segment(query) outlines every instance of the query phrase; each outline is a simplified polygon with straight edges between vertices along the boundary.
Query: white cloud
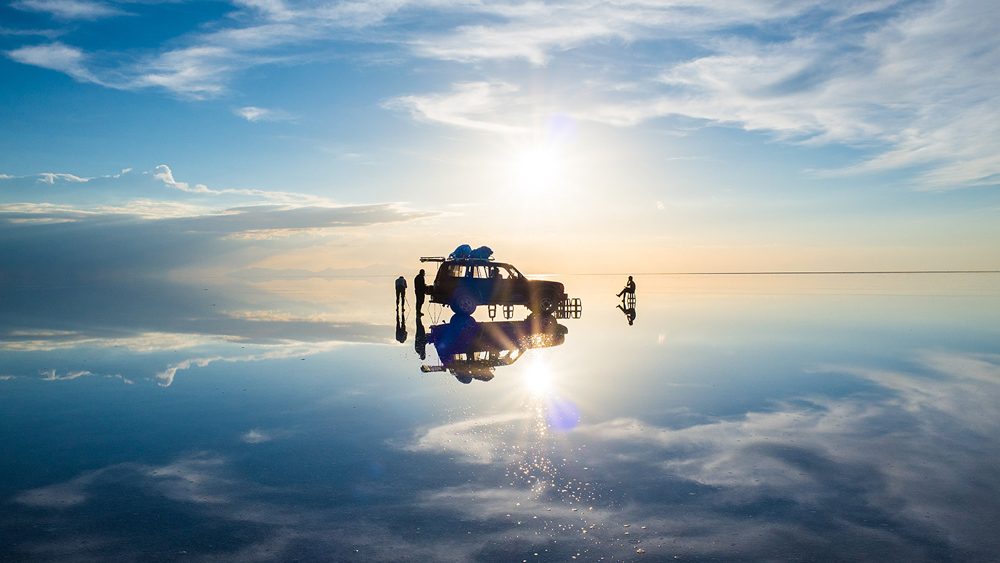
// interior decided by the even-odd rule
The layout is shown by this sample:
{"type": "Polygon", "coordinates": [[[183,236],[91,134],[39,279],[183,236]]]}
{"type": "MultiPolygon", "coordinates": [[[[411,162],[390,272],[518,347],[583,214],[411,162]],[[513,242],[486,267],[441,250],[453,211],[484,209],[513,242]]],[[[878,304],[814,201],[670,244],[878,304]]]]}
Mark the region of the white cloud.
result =
{"type": "Polygon", "coordinates": [[[62,72],[81,82],[91,82],[102,84],[84,65],[86,57],[80,49],[57,42],[47,44],[23,47],[4,53],[10,58],[20,63],[62,72]]]}
{"type": "Polygon", "coordinates": [[[502,109],[509,110],[512,103],[511,95],[519,89],[511,84],[500,82],[471,82],[455,84],[451,92],[444,94],[414,95],[397,97],[384,103],[383,108],[409,111],[414,118],[423,121],[443,123],[448,125],[502,134],[521,133],[526,130],[522,127],[505,124],[489,118],[499,119],[496,114],[502,109]]]}
{"type": "Polygon", "coordinates": [[[212,363],[221,361],[230,363],[241,362],[251,362],[274,359],[282,359],[316,354],[334,349],[344,343],[340,341],[332,341],[312,344],[302,343],[292,343],[267,347],[270,350],[257,354],[250,354],[239,356],[218,356],[187,359],[169,366],[161,372],[156,374],[156,378],[162,381],[158,384],[163,387],[170,387],[178,371],[188,370],[193,367],[205,367],[212,363]]]}
{"type": "Polygon", "coordinates": [[[278,201],[290,203],[300,203],[331,204],[328,199],[310,195],[291,192],[281,192],[253,189],[240,189],[230,188],[219,190],[213,190],[202,184],[196,184],[192,186],[188,183],[175,180],[171,169],[166,165],[159,165],[155,167],[153,177],[161,181],[168,187],[189,193],[211,195],[237,195],[261,197],[270,201],[278,201]]]}
{"type": "Polygon", "coordinates": [[[296,12],[290,10],[282,0],[234,0],[234,4],[245,7],[258,12],[273,21],[286,21],[295,17],[296,12]]]}
{"type": "Polygon", "coordinates": [[[72,380],[82,376],[86,376],[93,375],[90,371],[71,371],[64,375],[58,375],[54,369],[52,369],[42,373],[46,376],[42,379],[47,381],[68,380],[72,380]]]}
{"type": "MultiPolygon", "coordinates": [[[[378,488],[370,503],[338,502],[319,509],[293,500],[304,490],[292,486],[277,489],[243,478],[219,454],[201,453],[158,466],[122,463],[83,474],[71,480],[19,493],[11,506],[49,510],[14,514],[33,524],[35,517],[73,532],[76,511],[60,514],[59,508],[79,506],[109,490],[130,490],[175,501],[174,511],[212,521],[262,524],[252,545],[237,544],[235,553],[211,552],[214,559],[288,559],[305,545],[324,553],[357,552],[375,560],[411,559],[473,561],[497,552],[559,547],[564,554],[587,550],[583,557],[629,560],[638,545],[652,556],[754,560],[824,558],[834,545],[842,553],[882,553],[885,560],[934,560],[950,555],[969,560],[987,560],[996,554],[997,431],[1000,425],[1000,355],[935,352],[922,354],[911,370],[893,371],[861,366],[824,368],[857,375],[879,385],[874,392],[773,405],[773,409],[681,428],[659,427],[631,417],[585,425],[553,442],[540,442],[535,453],[571,452],[584,468],[563,468],[555,491],[509,486],[515,474],[483,466],[474,471],[455,470],[445,458],[472,461],[480,448],[464,440],[491,440],[498,445],[508,437],[497,430],[535,416],[512,414],[449,423],[420,433],[407,449],[422,454],[441,453],[441,465],[416,460],[425,471],[414,472],[399,464],[390,489],[378,488]],[[401,539],[391,531],[429,513],[443,526],[455,523],[455,534],[436,533],[418,541],[401,539]]],[[[105,555],[128,549],[131,536],[101,551],[105,555]]],[[[136,498],[101,497],[102,510],[136,498]]],[[[268,434],[253,429],[242,436],[253,440],[268,434]]],[[[511,459],[499,455],[491,463],[509,463],[511,459]]],[[[518,447],[531,438],[517,434],[518,447]]]]}
{"type": "Polygon", "coordinates": [[[452,34],[441,37],[415,40],[412,44],[418,55],[432,58],[465,62],[474,62],[486,59],[509,59],[522,58],[537,66],[542,66],[552,58],[552,51],[560,51],[608,36],[620,35],[599,20],[579,18],[576,22],[565,22],[561,25],[508,26],[496,28],[479,25],[459,28],[452,34]]]}
{"type": "Polygon", "coordinates": [[[271,440],[271,435],[263,433],[255,429],[252,429],[246,433],[241,436],[241,440],[247,443],[254,444],[266,442],[271,440]]]}
{"type": "Polygon", "coordinates": [[[229,482],[220,475],[224,461],[220,457],[202,453],[194,456],[179,459],[168,465],[155,467],[129,463],[114,465],[84,473],[66,482],[26,491],[14,498],[16,502],[30,506],[52,509],[69,508],[85,502],[89,499],[88,489],[96,484],[119,481],[126,476],[134,481],[138,476],[150,487],[169,499],[179,502],[198,504],[221,504],[231,500],[229,482]]]}
{"type": "MultiPolygon", "coordinates": [[[[3,339],[0,343],[0,350],[16,352],[27,352],[85,348],[100,348],[107,349],[114,348],[142,353],[163,350],[179,350],[212,343],[218,343],[220,339],[207,336],[175,333],[153,332],[143,333],[135,336],[114,338],[94,337],[74,331],[33,330],[23,331],[16,330],[3,333],[3,339]]],[[[45,379],[72,379],[73,377],[55,375],[55,370],[49,370],[45,379]]]]}
{"type": "Polygon", "coordinates": [[[250,106],[242,108],[236,110],[236,114],[251,122],[255,122],[267,117],[269,111],[268,109],[250,106]]]}
{"type": "Polygon", "coordinates": [[[242,108],[238,108],[234,110],[235,114],[251,122],[256,122],[263,121],[267,122],[292,120],[291,116],[282,110],[270,109],[252,106],[247,106],[242,108]]]}
{"type": "MultiPolygon", "coordinates": [[[[40,375],[45,376],[40,380],[45,381],[62,381],[73,380],[80,377],[89,376],[95,376],[97,375],[87,370],[70,371],[63,375],[59,375],[55,369],[51,369],[40,372],[40,375]]],[[[105,375],[106,378],[117,378],[128,384],[133,384],[133,381],[126,378],[120,374],[112,374],[110,375],[105,375]]]]}
{"type": "Polygon", "coordinates": [[[223,83],[233,70],[248,65],[227,48],[207,45],[200,45],[192,47],[168,51],[144,63],[134,70],[135,76],[129,81],[122,83],[117,87],[126,88],[138,88],[156,86],[196,99],[202,99],[219,95],[225,91],[223,83]]]}
{"type": "Polygon", "coordinates": [[[13,29],[0,26],[0,36],[25,36],[23,37],[35,36],[44,37],[51,40],[62,34],[63,33],[57,30],[35,29],[13,29]]]}
{"type": "MultiPolygon", "coordinates": [[[[876,384],[884,393],[798,399],[775,405],[770,409],[678,428],[661,427],[636,418],[620,418],[577,427],[569,437],[600,455],[588,459],[597,493],[605,493],[599,481],[626,482],[629,490],[645,491],[649,503],[660,486],[673,491],[691,483],[708,492],[706,500],[671,504],[669,511],[637,499],[634,506],[615,512],[616,519],[627,522],[628,513],[641,514],[651,531],[650,543],[667,543],[680,536],[699,554],[748,553],[775,553],[773,542],[811,534],[810,527],[777,516],[748,524],[744,515],[733,517],[732,506],[784,503],[822,514],[832,526],[822,538],[805,539],[806,543],[836,541],[895,543],[900,550],[916,549],[907,529],[924,537],[945,538],[954,549],[988,554],[995,544],[992,524],[996,491],[992,478],[1000,467],[995,437],[1000,428],[1000,354],[921,353],[912,370],[896,371],[854,366],[825,366],[821,371],[855,375],[876,384]],[[878,518],[885,518],[904,531],[888,533],[878,527],[878,518]],[[875,522],[857,521],[857,514],[869,515],[875,522]]],[[[445,455],[461,462],[510,465],[515,458],[495,455],[507,437],[487,418],[443,425],[421,433],[409,449],[445,455]]],[[[517,511],[548,516],[561,504],[515,488],[499,490],[481,486],[458,486],[425,493],[426,506],[445,506],[478,521],[517,511]]],[[[493,419],[518,421],[514,413],[493,419]]],[[[604,514],[594,514],[593,522],[608,520],[604,514]]]]}
{"type": "MultiPolygon", "coordinates": [[[[634,126],[655,117],[675,115],[776,134],[779,138],[810,143],[843,143],[882,150],[875,156],[840,173],[862,173],[918,166],[931,166],[920,178],[920,186],[939,189],[1000,182],[1000,107],[997,103],[1000,78],[992,69],[1000,65],[1000,50],[989,18],[981,17],[990,8],[978,0],[952,0],[900,9],[885,1],[833,6],[815,2],[725,4],[709,3],[685,11],[683,3],[611,5],[598,2],[574,12],[563,5],[544,5],[541,16],[526,10],[513,16],[518,24],[462,27],[449,34],[417,41],[417,52],[425,56],[470,62],[479,59],[522,57],[536,64],[544,64],[556,51],[613,36],[626,40],[678,37],[702,44],[713,53],[664,67],[657,84],[634,72],[647,72],[642,65],[622,73],[639,85],[635,97],[614,101],[630,89],[596,75],[587,89],[598,92],[593,101],[578,102],[578,116],[619,126],[634,126]],[[790,41],[772,42],[712,35],[724,25],[754,25],[773,18],[791,18],[816,9],[829,9],[835,14],[822,30],[787,29],[796,36],[790,41]],[[889,7],[900,12],[875,27],[852,29],[851,18],[870,15],[889,7]],[[686,33],[677,27],[687,23],[686,33]]],[[[447,113],[449,95],[398,97],[396,107],[410,107],[414,117],[462,127],[485,128],[456,111],[447,113]]],[[[516,111],[509,101],[494,109],[507,115],[516,111]]]]}
{"type": "MultiPolygon", "coordinates": [[[[80,49],[57,42],[23,47],[5,53],[15,61],[63,72],[79,80],[122,89],[161,88],[186,98],[201,99],[223,95],[235,74],[260,65],[296,63],[323,52],[331,41],[348,40],[382,49],[395,44],[413,56],[466,63],[473,74],[490,78],[457,82],[450,92],[396,96],[383,107],[409,112],[415,119],[500,134],[520,132],[522,122],[515,117],[553,104],[580,117],[627,128],[658,117],[674,115],[768,133],[793,142],[849,144],[875,154],[852,167],[826,173],[863,173],[922,167],[921,186],[936,189],[997,183],[1000,178],[1000,73],[1000,44],[996,39],[993,0],[945,0],[911,3],[886,0],[694,1],[682,0],[503,2],[385,0],[376,2],[342,2],[310,7],[273,0],[239,0],[240,10],[213,31],[194,32],[167,47],[121,64],[100,65],[80,49]],[[573,58],[561,69],[578,68],[580,75],[564,74],[566,84],[542,94],[518,90],[519,71],[508,63],[521,60],[540,67],[564,56],[573,58]],[[452,22],[433,29],[408,25],[415,19],[439,20],[452,22]],[[663,42],[684,44],[657,56],[663,42]]],[[[235,111],[250,121],[285,119],[278,111],[250,106],[235,111]]],[[[20,0],[50,7],[64,4],[99,12],[104,4],[74,0],[20,0]]]]}
{"type": "Polygon", "coordinates": [[[59,173],[40,173],[39,176],[38,182],[46,183],[52,185],[54,185],[57,179],[62,181],[74,183],[82,183],[87,182],[93,178],[82,178],[71,174],[59,173]]]}
{"type": "Polygon", "coordinates": [[[57,18],[67,20],[94,20],[102,18],[129,14],[116,7],[100,2],[92,2],[84,0],[20,0],[11,4],[15,9],[48,13],[57,18]]]}
{"type": "Polygon", "coordinates": [[[21,493],[14,498],[14,502],[34,507],[53,509],[69,508],[80,504],[86,501],[88,497],[86,489],[94,480],[100,476],[103,470],[83,473],[69,481],[29,490],[21,493]]]}
{"type": "Polygon", "coordinates": [[[404,448],[409,451],[442,452],[457,456],[463,462],[475,464],[486,464],[508,459],[500,445],[500,432],[513,422],[528,419],[527,415],[520,413],[508,413],[499,415],[476,418],[437,426],[422,430],[414,442],[404,448]]]}
{"type": "Polygon", "coordinates": [[[40,526],[43,521],[51,528],[58,522],[59,537],[46,542],[24,541],[18,547],[22,552],[51,560],[54,553],[103,560],[127,557],[136,541],[143,541],[142,531],[117,530],[112,539],[96,535],[94,526],[81,527],[79,518],[71,512],[62,514],[54,510],[81,505],[94,497],[119,509],[124,498],[132,507],[142,497],[151,497],[158,503],[169,501],[175,513],[208,521],[222,529],[251,525],[256,530],[252,538],[238,539],[221,548],[192,544],[184,550],[190,555],[207,557],[215,561],[267,561],[295,559],[304,547],[326,554],[348,553],[379,561],[408,560],[435,562],[473,561],[480,548],[479,538],[449,540],[413,538],[392,521],[382,522],[372,517],[371,508],[359,511],[335,502],[333,506],[316,507],[290,501],[283,495],[289,491],[306,492],[294,487],[279,489],[241,477],[222,456],[209,452],[202,452],[159,466],[131,463],[116,464],[83,474],[69,481],[27,491],[14,498],[15,503],[37,510],[21,511],[19,516],[30,525],[40,526]],[[130,491],[128,498],[117,495],[101,497],[109,489],[130,491]]]}
{"type": "Polygon", "coordinates": [[[221,457],[202,454],[198,456],[181,459],[169,465],[146,469],[146,474],[153,479],[157,488],[165,497],[175,501],[202,504],[221,504],[230,502],[232,498],[223,491],[227,488],[228,483],[219,476],[219,468],[225,463],[221,457]]]}
{"type": "Polygon", "coordinates": [[[916,8],[872,31],[831,37],[808,33],[790,42],[766,44],[747,40],[714,43],[715,54],[681,62],[666,69],[659,78],[667,93],[615,103],[602,104],[589,114],[594,119],[617,125],[632,125],[657,116],[679,115],[761,131],[816,144],[835,143],[886,147],[880,154],[842,172],[870,172],[930,164],[933,170],[922,175],[921,185],[937,189],[998,182],[995,176],[1000,170],[1000,118],[996,92],[1000,92],[1000,76],[990,70],[1000,65],[1000,47],[989,23],[981,17],[983,5],[975,1],[953,0],[935,4],[933,9],[916,8]]]}

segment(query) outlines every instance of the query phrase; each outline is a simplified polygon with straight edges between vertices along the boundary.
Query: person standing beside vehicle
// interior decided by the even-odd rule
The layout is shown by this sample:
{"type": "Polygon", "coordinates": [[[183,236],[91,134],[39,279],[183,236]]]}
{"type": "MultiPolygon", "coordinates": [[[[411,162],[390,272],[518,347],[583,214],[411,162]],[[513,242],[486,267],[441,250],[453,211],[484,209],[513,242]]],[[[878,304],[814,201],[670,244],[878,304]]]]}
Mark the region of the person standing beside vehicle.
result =
{"type": "Polygon", "coordinates": [[[421,310],[424,300],[426,292],[425,273],[425,269],[420,269],[419,273],[414,279],[414,289],[416,296],[416,302],[417,316],[422,316],[422,312],[421,310]]]}
{"type": "Polygon", "coordinates": [[[397,310],[403,303],[403,308],[405,308],[405,292],[407,287],[407,283],[404,276],[400,275],[395,281],[396,300],[396,304],[397,310]]]}

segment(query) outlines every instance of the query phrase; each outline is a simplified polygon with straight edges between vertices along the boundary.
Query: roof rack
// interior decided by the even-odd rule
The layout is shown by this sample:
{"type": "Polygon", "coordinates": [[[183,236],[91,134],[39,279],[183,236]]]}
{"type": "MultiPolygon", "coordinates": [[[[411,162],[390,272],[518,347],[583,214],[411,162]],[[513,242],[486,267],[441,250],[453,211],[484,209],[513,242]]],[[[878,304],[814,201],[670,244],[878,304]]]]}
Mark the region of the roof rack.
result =
{"type": "Polygon", "coordinates": [[[481,264],[484,263],[490,263],[496,260],[492,257],[487,259],[479,258],[473,258],[469,257],[463,258],[450,259],[443,257],[420,257],[420,262],[443,262],[448,261],[453,262],[468,263],[472,262],[481,264]]]}

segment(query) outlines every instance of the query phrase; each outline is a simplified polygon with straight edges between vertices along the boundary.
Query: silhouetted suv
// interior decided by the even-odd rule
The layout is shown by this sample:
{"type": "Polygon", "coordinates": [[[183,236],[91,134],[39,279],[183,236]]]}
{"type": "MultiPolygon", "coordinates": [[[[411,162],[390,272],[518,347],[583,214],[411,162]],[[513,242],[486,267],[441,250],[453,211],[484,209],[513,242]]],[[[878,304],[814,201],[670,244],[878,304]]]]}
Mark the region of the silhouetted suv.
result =
{"type": "Polygon", "coordinates": [[[426,289],[431,302],[448,305],[456,312],[471,315],[478,305],[523,305],[536,313],[551,314],[556,310],[560,302],[567,299],[563,283],[552,281],[526,279],[513,265],[488,260],[467,258],[458,259],[430,258],[424,257],[421,262],[440,262],[434,283],[426,289]]]}

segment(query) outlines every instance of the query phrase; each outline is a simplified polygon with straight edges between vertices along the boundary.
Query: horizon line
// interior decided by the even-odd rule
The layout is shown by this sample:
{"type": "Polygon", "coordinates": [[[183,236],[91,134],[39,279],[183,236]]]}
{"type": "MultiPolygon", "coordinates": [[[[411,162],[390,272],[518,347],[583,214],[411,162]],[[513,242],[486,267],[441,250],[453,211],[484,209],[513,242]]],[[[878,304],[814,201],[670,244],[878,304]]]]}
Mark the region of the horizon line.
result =
{"type": "Polygon", "coordinates": [[[884,271],[748,271],[726,272],[655,272],[625,273],[621,272],[609,273],[564,273],[559,275],[627,275],[638,276],[675,275],[860,275],[883,274],[1000,274],[1000,270],[888,270],[884,271]]]}

